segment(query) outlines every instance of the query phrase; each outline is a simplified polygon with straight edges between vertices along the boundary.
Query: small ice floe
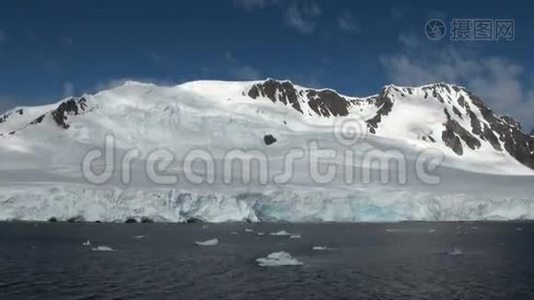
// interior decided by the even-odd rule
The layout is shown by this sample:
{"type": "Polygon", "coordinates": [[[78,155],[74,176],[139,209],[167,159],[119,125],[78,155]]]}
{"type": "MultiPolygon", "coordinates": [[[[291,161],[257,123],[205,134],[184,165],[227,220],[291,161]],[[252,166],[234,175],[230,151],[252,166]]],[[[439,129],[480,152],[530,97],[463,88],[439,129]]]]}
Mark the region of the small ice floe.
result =
{"type": "Polygon", "coordinates": [[[391,232],[389,233],[394,232],[400,232],[403,230],[401,229],[385,229],[386,232],[391,232]]]}
{"type": "Polygon", "coordinates": [[[248,228],[247,229],[246,227],[245,232],[252,232],[255,230],[248,228]]]}
{"type": "Polygon", "coordinates": [[[429,229],[428,232],[431,233],[435,232],[437,230],[433,229],[429,229]]]}
{"type": "Polygon", "coordinates": [[[476,226],[474,226],[470,227],[474,230],[478,230],[480,228],[476,226]]]}
{"type": "Polygon", "coordinates": [[[260,258],[256,259],[257,262],[259,266],[263,267],[286,266],[295,266],[304,264],[300,261],[292,257],[289,253],[282,251],[280,252],[275,252],[270,254],[266,257],[264,258],[260,258]]]}
{"type": "Polygon", "coordinates": [[[259,236],[263,236],[266,234],[263,232],[258,232],[257,235],[259,236]]]}
{"type": "Polygon", "coordinates": [[[288,232],[284,230],[280,230],[282,231],[274,232],[270,233],[271,236],[291,236],[291,233],[288,232]]]}
{"type": "Polygon", "coordinates": [[[96,248],[92,248],[92,251],[101,251],[106,252],[111,251],[115,251],[114,249],[108,246],[102,245],[104,246],[97,246],[96,248]]]}
{"type": "Polygon", "coordinates": [[[312,250],[317,251],[324,251],[328,249],[326,246],[313,246],[312,250]]]}
{"type": "Polygon", "coordinates": [[[453,256],[457,256],[462,255],[464,254],[462,250],[457,247],[453,247],[455,248],[451,251],[447,252],[448,255],[453,256]]]}
{"type": "Polygon", "coordinates": [[[239,233],[235,231],[232,231],[231,234],[234,235],[238,235],[239,233]]]}
{"type": "Polygon", "coordinates": [[[301,235],[297,234],[292,234],[288,237],[291,239],[300,239],[301,237],[301,235]]]}
{"type": "Polygon", "coordinates": [[[132,236],[133,239],[142,239],[146,237],[143,235],[138,235],[136,236],[132,236]]]}
{"type": "Polygon", "coordinates": [[[219,242],[217,238],[213,239],[212,239],[204,241],[196,241],[195,243],[200,246],[214,246],[218,244],[219,242]]]}
{"type": "Polygon", "coordinates": [[[90,246],[91,244],[92,243],[88,240],[87,240],[81,244],[84,246],[90,246]]]}
{"type": "Polygon", "coordinates": [[[523,228],[519,227],[514,229],[517,231],[523,231],[523,228]]]}

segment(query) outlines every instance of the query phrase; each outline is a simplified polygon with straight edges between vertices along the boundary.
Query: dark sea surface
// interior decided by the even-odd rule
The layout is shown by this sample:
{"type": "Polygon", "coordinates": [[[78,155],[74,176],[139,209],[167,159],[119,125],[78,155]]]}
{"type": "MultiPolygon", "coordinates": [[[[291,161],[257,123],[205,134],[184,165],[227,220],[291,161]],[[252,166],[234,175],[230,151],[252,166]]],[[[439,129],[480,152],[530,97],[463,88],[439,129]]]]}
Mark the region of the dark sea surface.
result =
{"type": "Polygon", "coordinates": [[[334,298],[357,299],[367,298],[390,299],[414,298],[423,299],[465,299],[484,298],[507,299],[534,299],[534,223],[519,222],[473,223],[469,222],[435,223],[415,223],[369,224],[291,224],[275,223],[249,224],[243,223],[221,224],[94,224],[72,223],[0,223],[0,299],[130,299],[135,298],[170,299],[257,299],[261,298],[316,299],[334,298]],[[278,251],[285,251],[304,263],[300,266],[259,267],[256,259],[278,251]],[[279,230],[300,234],[300,239],[268,235],[279,230]],[[218,237],[220,243],[215,246],[197,246],[195,242],[218,237]],[[116,251],[93,251],[92,247],[110,246],[116,251]],[[312,246],[327,246],[326,251],[313,251],[312,246]],[[91,246],[81,245],[86,240],[91,240],[91,246]],[[258,236],[256,232],[265,232],[266,236],[258,236]],[[244,232],[247,227],[255,232],[244,232]]]}

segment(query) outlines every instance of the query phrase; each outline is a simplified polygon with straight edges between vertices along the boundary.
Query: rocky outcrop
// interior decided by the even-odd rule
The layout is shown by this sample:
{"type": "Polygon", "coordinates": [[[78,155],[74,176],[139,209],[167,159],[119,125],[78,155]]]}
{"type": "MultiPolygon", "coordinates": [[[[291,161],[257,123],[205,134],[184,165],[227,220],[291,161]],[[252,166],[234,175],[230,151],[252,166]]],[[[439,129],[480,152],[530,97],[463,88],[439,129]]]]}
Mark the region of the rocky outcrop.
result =
{"type": "Polygon", "coordinates": [[[367,125],[370,132],[374,134],[377,128],[383,117],[387,116],[391,112],[393,105],[393,100],[389,97],[387,89],[383,89],[381,93],[374,99],[374,104],[378,109],[376,114],[373,118],[366,120],[367,125]]]}
{"type": "Polygon", "coordinates": [[[298,99],[297,91],[291,82],[287,81],[280,82],[272,79],[268,79],[262,83],[255,84],[248,92],[248,96],[254,99],[260,97],[266,97],[272,101],[273,103],[280,102],[284,104],[289,104],[296,110],[302,113],[298,99]]]}
{"type": "Polygon", "coordinates": [[[344,116],[348,115],[351,102],[346,98],[331,90],[297,89],[290,81],[278,81],[269,79],[261,83],[257,83],[252,86],[248,92],[247,95],[253,99],[260,97],[264,97],[269,99],[274,103],[280,102],[286,105],[290,105],[299,112],[303,113],[302,105],[308,105],[311,110],[316,114],[323,117],[329,117],[344,116]]]}
{"type": "Polygon", "coordinates": [[[462,144],[460,140],[464,141],[468,147],[474,150],[481,147],[480,141],[458,123],[456,120],[452,119],[450,114],[445,107],[444,112],[447,118],[447,122],[444,124],[445,129],[442,133],[442,139],[445,144],[450,148],[458,155],[463,155],[463,149],[462,144]]]}
{"type": "Polygon", "coordinates": [[[264,136],[264,141],[266,145],[270,145],[276,142],[278,140],[275,137],[269,134],[264,136]]]}
{"type": "Polygon", "coordinates": [[[72,98],[60,104],[55,110],[51,112],[52,117],[57,125],[65,129],[69,129],[69,124],[66,123],[69,114],[77,115],[84,111],[87,106],[86,103],[86,98],[82,97],[78,99],[72,98]]]}

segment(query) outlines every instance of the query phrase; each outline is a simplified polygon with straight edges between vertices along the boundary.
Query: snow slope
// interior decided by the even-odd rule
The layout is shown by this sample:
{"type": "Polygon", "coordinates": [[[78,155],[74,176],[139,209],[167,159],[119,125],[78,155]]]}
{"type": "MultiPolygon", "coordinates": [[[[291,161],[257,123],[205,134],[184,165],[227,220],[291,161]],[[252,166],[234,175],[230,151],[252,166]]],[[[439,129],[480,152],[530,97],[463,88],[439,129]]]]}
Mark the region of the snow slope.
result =
{"type": "Polygon", "coordinates": [[[464,88],[440,83],[421,87],[386,86],[379,94],[363,98],[345,96],[331,90],[313,90],[284,81],[267,80],[248,82],[197,81],[169,87],[129,81],[120,86],[91,95],[65,99],[53,105],[16,108],[0,117],[0,220],[83,219],[89,221],[121,222],[127,219],[179,222],[198,220],[214,222],[237,221],[359,221],[532,219],[532,165],[534,142],[511,120],[496,116],[464,88]],[[268,172],[267,180],[263,181],[260,171],[253,167],[248,181],[244,173],[233,172],[230,182],[225,181],[228,154],[233,151],[252,151],[247,154],[237,153],[238,158],[253,154],[265,160],[268,172]],[[177,177],[174,182],[155,182],[146,171],[146,163],[155,160],[150,154],[163,149],[173,154],[172,164],[163,173],[177,177]],[[322,172],[329,166],[335,166],[339,172],[326,182],[318,182],[310,170],[310,159],[317,153],[314,146],[341,154],[320,165],[322,172]],[[442,163],[431,173],[439,178],[439,183],[430,184],[418,177],[417,164],[422,154],[429,150],[438,153],[442,163]],[[87,152],[97,149],[103,150],[110,134],[114,139],[113,161],[99,161],[89,166],[84,162],[87,152]],[[193,149],[209,154],[216,167],[212,170],[197,164],[188,170],[186,160],[193,149]],[[405,180],[396,180],[401,168],[392,164],[368,165],[371,153],[377,159],[401,157],[406,164],[405,180]],[[103,183],[90,182],[82,174],[84,165],[98,171],[113,167],[111,177],[103,183]],[[128,171],[130,183],[124,182],[121,159],[133,149],[139,152],[128,171]],[[282,181],[275,180],[288,166],[285,161],[289,154],[302,152],[302,158],[291,163],[292,175],[282,181]],[[382,183],[384,169],[393,177],[382,183]],[[277,141],[266,145],[266,135],[271,135],[277,141]],[[351,167],[352,180],[347,182],[347,166],[351,167]],[[189,180],[192,173],[202,181],[189,180]],[[346,151],[350,151],[351,160],[347,161],[346,151]]]}

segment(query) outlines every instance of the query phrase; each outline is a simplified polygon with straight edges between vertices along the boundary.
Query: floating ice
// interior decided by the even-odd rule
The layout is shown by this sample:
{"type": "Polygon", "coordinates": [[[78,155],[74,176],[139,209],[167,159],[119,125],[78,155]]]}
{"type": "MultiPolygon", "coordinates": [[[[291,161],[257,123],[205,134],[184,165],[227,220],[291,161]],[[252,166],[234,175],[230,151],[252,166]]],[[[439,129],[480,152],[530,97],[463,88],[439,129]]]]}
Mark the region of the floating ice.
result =
{"type": "Polygon", "coordinates": [[[315,246],[311,249],[317,251],[323,251],[327,250],[327,247],[325,246],[315,246]]]}
{"type": "Polygon", "coordinates": [[[292,239],[300,239],[301,237],[301,235],[297,234],[291,234],[289,238],[292,239]]]}
{"type": "Polygon", "coordinates": [[[90,246],[91,244],[92,243],[88,240],[82,243],[84,244],[81,245],[86,246],[90,246]]]}
{"type": "Polygon", "coordinates": [[[92,251],[104,251],[102,252],[111,251],[115,251],[114,249],[108,246],[102,245],[104,246],[97,246],[96,248],[92,248],[92,251]]]}
{"type": "Polygon", "coordinates": [[[252,232],[255,230],[247,228],[246,227],[245,232],[252,232]]]}
{"type": "Polygon", "coordinates": [[[284,230],[280,230],[282,231],[274,232],[270,233],[271,236],[291,236],[291,233],[288,232],[284,230]]]}
{"type": "Polygon", "coordinates": [[[293,266],[300,265],[304,264],[300,261],[292,257],[289,253],[282,251],[280,252],[275,252],[270,254],[265,258],[259,258],[255,261],[257,261],[259,266],[263,267],[280,266],[293,266]]]}
{"type": "Polygon", "coordinates": [[[146,237],[143,235],[136,235],[138,236],[134,236],[131,238],[136,239],[142,239],[146,237]]]}
{"type": "Polygon", "coordinates": [[[451,251],[447,252],[448,255],[455,256],[463,255],[464,254],[462,250],[457,247],[453,247],[455,248],[451,251]]]}
{"type": "Polygon", "coordinates": [[[258,232],[257,235],[259,236],[263,236],[266,234],[263,232],[258,232]]]}
{"type": "Polygon", "coordinates": [[[217,238],[213,239],[212,239],[204,241],[196,241],[196,244],[200,246],[214,246],[218,244],[219,242],[217,238]]]}

